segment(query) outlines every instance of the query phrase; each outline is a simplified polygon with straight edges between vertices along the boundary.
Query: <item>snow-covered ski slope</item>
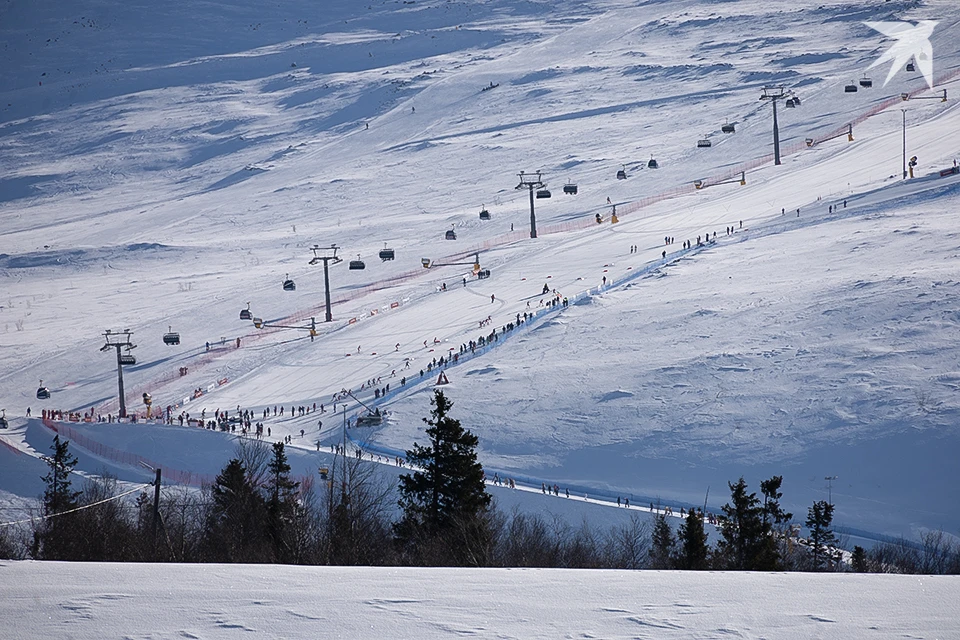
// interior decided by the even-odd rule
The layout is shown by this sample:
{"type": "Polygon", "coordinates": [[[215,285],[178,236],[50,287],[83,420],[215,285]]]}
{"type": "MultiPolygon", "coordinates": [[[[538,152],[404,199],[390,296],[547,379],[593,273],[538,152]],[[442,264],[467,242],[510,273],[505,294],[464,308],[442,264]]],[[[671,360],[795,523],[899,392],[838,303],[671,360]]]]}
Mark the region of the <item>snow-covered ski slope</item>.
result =
{"type": "MultiPolygon", "coordinates": [[[[353,437],[385,452],[407,449],[421,434],[432,381],[420,368],[528,312],[536,318],[448,371],[456,416],[480,436],[482,461],[489,469],[598,494],[681,504],[724,503],[727,480],[783,474],[787,505],[800,517],[812,501],[832,496],[840,525],[870,533],[914,536],[926,527],[960,532],[956,486],[958,355],[957,178],[935,175],[960,156],[960,18],[953,3],[619,2],[502,2],[281,3],[267,8],[259,3],[76,3],[67,11],[7,1],[0,7],[5,59],[0,78],[0,400],[16,430],[0,437],[29,456],[3,448],[2,488],[12,497],[35,496],[49,431],[21,420],[27,407],[117,411],[115,359],[100,349],[105,328],[133,330],[138,363],[123,372],[131,410],[147,390],[157,406],[180,404],[195,389],[228,382],[176,412],[325,403],[338,391],[381,377],[392,419],[353,437]],[[870,71],[874,87],[844,93],[892,43],[862,21],[934,19],[934,92],[918,73],[900,70],[885,88],[886,64],[870,71]],[[309,264],[315,243],[367,264],[363,271],[330,268],[334,322],[324,323],[322,266],[309,264]],[[772,166],[771,105],[758,99],[765,85],[795,90],[801,106],[777,105],[784,164],[772,166]],[[528,197],[516,174],[540,170],[554,197],[535,200],[539,238],[530,239],[528,197]],[[237,317],[246,304],[269,323],[303,327],[315,316],[320,335],[311,343],[302,329],[257,330],[237,317]],[[902,182],[902,109],[906,109],[907,156],[918,156],[917,179],[902,182]],[[571,307],[545,311],[543,284],[571,300],[571,307]],[[710,232],[717,243],[686,251],[681,244],[710,232]],[[41,378],[54,394],[45,404],[33,397],[41,378]],[[182,334],[179,347],[161,343],[168,326],[182,334]],[[491,278],[471,277],[475,253],[491,278]],[[854,141],[829,137],[853,123],[854,141]],[[377,259],[385,244],[396,251],[396,261],[377,259]],[[287,274],[298,283],[295,292],[280,289],[287,274]],[[577,196],[562,194],[568,180],[579,185],[577,196]],[[746,185],[724,181],[745,169],[746,185]],[[948,102],[928,99],[947,88],[948,102]]],[[[73,425],[94,440],[186,471],[215,474],[233,450],[229,438],[149,426],[73,425]]],[[[308,470],[315,442],[339,438],[339,419],[269,419],[273,435],[296,434],[308,470]]],[[[132,467],[111,470],[131,482],[148,474],[132,467]]],[[[93,474],[110,460],[81,456],[93,474]]]]}
{"type": "Polygon", "coordinates": [[[232,638],[253,633],[262,638],[525,638],[591,637],[611,639],[767,638],[774,640],[834,637],[868,639],[896,637],[951,638],[955,633],[960,583],[955,576],[839,575],[784,573],[345,567],[303,567],[283,565],[183,565],[106,563],[0,562],[0,629],[8,637],[28,640],[61,637],[92,640],[108,637],[171,637],[232,638]]]}

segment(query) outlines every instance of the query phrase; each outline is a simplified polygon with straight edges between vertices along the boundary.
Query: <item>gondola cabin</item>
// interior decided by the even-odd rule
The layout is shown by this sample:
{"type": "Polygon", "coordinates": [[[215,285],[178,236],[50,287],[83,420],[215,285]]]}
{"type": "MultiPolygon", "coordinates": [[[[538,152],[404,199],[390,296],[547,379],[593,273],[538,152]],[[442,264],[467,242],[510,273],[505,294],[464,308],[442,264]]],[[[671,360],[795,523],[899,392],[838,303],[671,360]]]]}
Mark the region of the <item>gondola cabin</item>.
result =
{"type": "Polygon", "coordinates": [[[451,229],[452,230],[447,230],[445,233],[445,239],[448,240],[456,240],[457,238],[457,234],[456,236],[455,230],[451,229]]]}
{"type": "Polygon", "coordinates": [[[651,169],[658,169],[659,167],[657,160],[653,158],[652,158],[647,162],[647,167],[651,169]]]}
{"type": "Polygon", "coordinates": [[[127,353],[129,354],[121,354],[119,357],[119,363],[122,365],[135,365],[137,361],[134,355],[127,353]]]}
{"type": "Polygon", "coordinates": [[[358,259],[349,261],[349,270],[365,270],[365,263],[361,260],[358,254],[358,259]]]}
{"type": "Polygon", "coordinates": [[[37,399],[41,400],[45,400],[50,399],[51,395],[50,390],[46,387],[42,385],[42,379],[40,385],[37,390],[36,395],[37,399]]]}
{"type": "Polygon", "coordinates": [[[848,84],[847,86],[846,84],[844,91],[847,93],[854,93],[858,91],[858,86],[855,84],[848,84]]]}
{"type": "Polygon", "coordinates": [[[479,219],[487,221],[491,220],[491,215],[489,211],[485,209],[482,209],[479,213],[479,219]]]}
{"type": "Polygon", "coordinates": [[[628,177],[627,176],[625,169],[622,169],[617,171],[616,178],[619,180],[624,180],[628,177]]]}
{"type": "Polygon", "coordinates": [[[240,319],[243,320],[251,320],[252,318],[252,313],[249,308],[245,309],[240,310],[240,319]]]}
{"type": "Polygon", "coordinates": [[[730,123],[726,123],[722,125],[721,130],[724,133],[735,133],[735,125],[730,123]]]}
{"type": "Polygon", "coordinates": [[[912,63],[907,63],[906,67],[906,71],[910,72],[914,72],[915,71],[915,67],[914,63],[910,62],[912,63]]]}
{"type": "Polygon", "coordinates": [[[564,193],[570,195],[576,195],[578,192],[578,186],[573,183],[568,183],[564,185],[563,190],[564,193]]]}
{"type": "Polygon", "coordinates": [[[283,281],[282,287],[284,291],[295,291],[296,287],[295,282],[291,279],[288,278],[283,281]]]}
{"type": "Polygon", "coordinates": [[[868,78],[869,77],[865,77],[859,80],[859,85],[862,87],[867,88],[871,88],[872,86],[872,79],[868,78]]]}
{"type": "Polygon", "coordinates": [[[395,260],[395,253],[394,249],[390,248],[385,248],[379,251],[379,257],[382,261],[395,260]]]}
{"type": "Polygon", "coordinates": [[[172,327],[168,327],[168,332],[163,335],[163,340],[164,344],[169,345],[180,345],[180,336],[178,332],[173,332],[172,327]]]}
{"type": "Polygon", "coordinates": [[[706,139],[701,139],[697,141],[697,147],[700,148],[707,148],[712,147],[712,143],[711,140],[704,138],[706,139]]]}
{"type": "Polygon", "coordinates": [[[536,191],[536,198],[541,199],[550,198],[552,194],[548,189],[541,189],[536,191]]]}
{"type": "Polygon", "coordinates": [[[792,98],[788,98],[785,102],[785,107],[790,108],[795,108],[796,106],[795,100],[792,98]]]}
{"type": "Polygon", "coordinates": [[[2,415],[0,415],[0,429],[7,429],[9,425],[7,420],[5,417],[5,410],[2,410],[2,415]]]}
{"type": "Polygon", "coordinates": [[[794,96],[793,99],[795,106],[801,106],[801,100],[798,96],[794,96]]]}

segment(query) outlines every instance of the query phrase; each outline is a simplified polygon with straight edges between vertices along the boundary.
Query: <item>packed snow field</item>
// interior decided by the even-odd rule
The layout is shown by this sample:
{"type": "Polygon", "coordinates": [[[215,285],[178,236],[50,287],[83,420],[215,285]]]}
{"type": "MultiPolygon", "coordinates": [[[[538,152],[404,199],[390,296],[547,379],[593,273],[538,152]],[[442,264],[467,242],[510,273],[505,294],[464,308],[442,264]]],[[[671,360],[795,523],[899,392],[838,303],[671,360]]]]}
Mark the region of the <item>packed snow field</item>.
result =
{"type": "Polygon", "coordinates": [[[778,639],[811,638],[946,638],[955,637],[960,585],[953,577],[918,576],[542,570],[494,570],[216,565],[170,565],[0,562],[0,628],[7,637],[24,639],[66,637],[78,640],[129,637],[172,638],[231,638],[252,633],[265,638],[315,637],[320,638],[624,638],[661,639],[733,637],[778,639]]]}
{"type": "MultiPolygon", "coordinates": [[[[115,352],[101,353],[104,329],[131,329],[138,364],[124,368],[127,408],[141,412],[143,391],[175,415],[324,404],[325,412],[265,419],[274,440],[291,434],[295,471],[314,473],[359,407],[331,416],[334,395],[343,388],[391,413],[379,428],[351,429],[351,440],[388,460],[421,438],[437,358],[459,356],[446,373],[455,416],[480,437],[480,458],[489,472],[570,489],[576,501],[497,489],[499,503],[603,521],[627,516],[582,497],[717,508],[726,501],[726,481],[784,476],[784,505],[801,519],[813,500],[832,499],[841,531],[868,541],[938,529],[960,534],[957,498],[958,328],[960,175],[940,176],[959,156],[960,19],[952,2],[817,2],[493,2],[348,3],[208,4],[76,3],[69,9],[0,2],[5,64],[0,73],[0,403],[12,425],[0,438],[0,489],[12,508],[39,494],[52,431],[24,414],[49,409],[117,414],[115,352]],[[935,88],[904,68],[883,88],[886,67],[876,68],[873,86],[844,92],[891,43],[862,21],[939,19],[933,37],[935,88]],[[803,100],[793,109],[777,104],[784,164],[772,165],[770,103],[758,100],[763,87],[781,84],[803,100]],[[334,245],[345,262],[330,267],[333,322],[324,323],[322,265],[310,265],[312,246],[334,245]],[[530,238],[528,192],[516,189],[519,171],[541,172],[553,197],[536,199],[537,239],[530,238]],[[904,122],[908,157],[917,155],[916,179],[901,181],[904,122]],[[237,316],[249,304],[253,315],[285,328],[257,329],[237,316]],[[472,356],[464,346],[496,330],[498,339],[472,356]],[[168,327],[181,334],[179,346],[162,344],[168,327]],[[53,393],[47,402],[34,397],[40,379],[53,393]],[[853,140],[831,136],[853,122],[853,140]],[[304,331],[313,317],[319,325],[316,341],[304,331]],[[476,259],[491,277],[473,276],[476,259]],[[387,246],[397,259],[378,259],[387,246]]],[[[72,433],[177,470],[212,478],[234,452],[232,436],[178,425],[78,423],[72,433]]],[[[82,447],[74,441],[83,474],[110,472],[126,483],[149,482],[149,471],[82,447]]]]}

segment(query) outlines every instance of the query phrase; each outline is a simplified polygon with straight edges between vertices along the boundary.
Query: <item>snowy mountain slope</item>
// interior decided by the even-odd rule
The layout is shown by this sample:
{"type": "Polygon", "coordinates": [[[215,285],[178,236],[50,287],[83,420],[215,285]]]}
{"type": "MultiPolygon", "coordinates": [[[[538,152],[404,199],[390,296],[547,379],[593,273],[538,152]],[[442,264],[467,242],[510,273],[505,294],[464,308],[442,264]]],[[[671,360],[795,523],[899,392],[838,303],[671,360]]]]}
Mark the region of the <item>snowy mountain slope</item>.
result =
{"type": "MultiPolygon", "coordinates": [[[[952,287],[957,278],[949,211],[957,195],[934,182],[876,192],[900,175],[901,115],[896,105],[856,125],[854,144],[838,138],[807,150],[803,144],[877,109],[891,96],[924,88],[922,77],[900,71],[888,87],[842,92],[889,44],[862,20],[940,18],[933,40],[937,75],[952,89],[959,61],[956,12],[940,1],[892,8],[886,3],[463,3],[350,5],[285,3],[278,12],[251,5],[174,5],[162,10],[99,3],[75,16],[39,15],[14,2],[4,6],[5,47],[19,63],[4,70],[0,138],[0,267],[3,275],[0,406],[21,415],[41,377],[55,393],[49,406],[116,412],[116,373],[99,337],[105,327],[134,329],[139,363],[125,372],[130,407],[147,390],[160,406],[179,403],[198,387],[231,380],[188,410],[329,402],[334,392],[378,376],[393,382],[480,334],[481,319],[498,328],[538,305],[544,282],[571,298],[610,280],[621,283],[660,258],[664,235],[683,240],[719,230],[718,245],[563,311],[450,375],[460,418],[479,433],[487,466],[613,492],[699,504],[708,484],[716,497],[739,474],[796,471],[786,484],[795,513],[822,494],[825,474],[849,478],[850,503],[837,505],[843,523],[895,535],[926,527],[959,528],[948,498],[936,490],[948,472],[925,461],[957,444],[935,440],[903,459],[904,490],[871,480],[869,455],[872,446],[893,460],[915,433],[939,439],[955,419],[952,287]],[[334,320],[314,343],[292,330],[257,331],[236,317],[249,300],[256,315],[292,326],[323,318],[320,267],[307,266],[310,245],[336,243],[343,257],[366,259],[365,271],[332,268],[334,320]],[[748,172],[746,184],[692,189],[693,180],[727,174],[770,153],[770,106],[757,100],[762,86],[781,81],[804,98],[799,109],[779,109],[783,148],[805,150],[748,172]],[[517,171],[542,169],[555,197],[536,202],[541,237],[528,239],[527,193],[514,190],[517,171]],[[493,277],[462,286],[476,250],[493,277]],[[845,198],[852,204],[846,219],[807,221],[845,198]],[[609,220],[608,196],[620,209],[621,223],[590,228],[595,212],[609,220]],[[169,325],[184,336],[180,348],[160,344],[169,325]],[[380,263],[375,256],[386,242],[397,250],[397,261],[380,263]],[[420,258],[467,264],[423,271],[420,258]],[[850,451],[834,462],[824,451],[839,442],[850,451]],[[580,194],[561,198],[565,180],[578,181],[580,194]],[[780,220],[780,208],[804,211],[800,221],[780,220]],[[298,281],[296,293],[279,290],[286,273],[298,281]],[[491,222],[476,219],[481,203],[493,213],[491,222]],[[710,150],[695,147],[703,135],[716,142],[710,150]],[[726,121],[738,125],[733,136],[718,132],[726,121]],[[873,443],[879,429],[890,446],[873,443]],[[644,168],[653,154],[662,168],[644,168]]],[[[958,156],[958,113],[951,102],[907,101],[909,148],[924,175],[958,156]]],[[[404,394],[389,405],[396,418],[369,439],[392,450],[409,447],[427,409],[425,393],[404,394]]],[[[279,435],[317,428],[313,418],[274,424],[279,435]]],[[[172,444],[162,451],[182,469],[198,465],[172,444]]],[[[144,455],[145,444],[130,438],[121,445],[144,455]]]]}

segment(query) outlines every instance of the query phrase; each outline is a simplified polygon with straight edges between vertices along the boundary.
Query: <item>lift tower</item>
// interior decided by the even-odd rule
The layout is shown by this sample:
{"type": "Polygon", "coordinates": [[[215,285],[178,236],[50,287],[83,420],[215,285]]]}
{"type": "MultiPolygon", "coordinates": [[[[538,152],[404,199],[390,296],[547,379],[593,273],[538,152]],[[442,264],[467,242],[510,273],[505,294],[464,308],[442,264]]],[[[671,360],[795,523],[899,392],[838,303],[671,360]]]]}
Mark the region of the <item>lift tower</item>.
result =
{"type": "Polygon", "coordinates": [[[521,189],[525,188],[529,189],[530,205],[530,238],[537,238],[535,211],[534,208],[534,191],[545,186],[541,179],[541,171],[534,173],[519,172],[520,182],[515,189],[521,189]]]}
{"type": "Polygon", "coordinates": [[[104,333],[105,343],[100,351],[107,351],[112,348],[116,348],[118,379],[119,401],[119,417],[124,418],[127,416],[125,403],[122,368],[124,358],[121,354],[121,349],[125,347],[128,351],[137,347],[131,341],[132,332],[128,329],[121,331],[114,331],[107,329],[104,333]]]}
{"type": "Polygon", "coordinates": [[[329,263],[337,264],[343,260],[336,255],[338,249],[337,245],[333,244],[328,248],[322,248],[315,244],[311,249],[314,255],[309,264],[314,265],[322,261],[324,266],[325,302],[325,322],[332,322],[332,316],[330,295],[329,274],[329,263]]]}

